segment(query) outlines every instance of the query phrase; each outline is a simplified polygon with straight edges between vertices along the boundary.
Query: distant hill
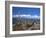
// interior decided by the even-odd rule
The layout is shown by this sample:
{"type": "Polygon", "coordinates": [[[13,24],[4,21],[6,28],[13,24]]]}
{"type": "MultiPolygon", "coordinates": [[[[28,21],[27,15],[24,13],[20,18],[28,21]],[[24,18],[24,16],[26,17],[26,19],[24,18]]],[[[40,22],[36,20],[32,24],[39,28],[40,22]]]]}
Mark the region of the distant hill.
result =
{"type": "Polygon", "coordinates": [[[20,21],[21,22],[26,22],[24,21],[29,22],[40,22],[40,19],[32,18],[28,19],[30,18],[23,18],[17,17],[13,17],[12,20],[13,22],[11,23],[15,24],[15,23],[20,21]]]}

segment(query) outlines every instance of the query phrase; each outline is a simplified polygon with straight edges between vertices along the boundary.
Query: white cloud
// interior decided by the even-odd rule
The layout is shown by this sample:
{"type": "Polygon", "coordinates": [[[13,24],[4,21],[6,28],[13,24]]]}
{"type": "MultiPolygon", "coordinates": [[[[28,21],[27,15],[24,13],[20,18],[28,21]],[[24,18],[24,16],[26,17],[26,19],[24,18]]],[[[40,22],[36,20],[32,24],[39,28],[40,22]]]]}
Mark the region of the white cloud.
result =
{"type": "Polygon", "coordinates": [[[41,17],[37,15],[13,15],[13,17],[18,17],[29,18],[35,18],[39,19],[41,17]]]}
{"type": "Polygon", "coordinates": [[[40,16],[36,15],[35,15],[31,17],[34,18],[38,18],[39,20],[40,16]]]}

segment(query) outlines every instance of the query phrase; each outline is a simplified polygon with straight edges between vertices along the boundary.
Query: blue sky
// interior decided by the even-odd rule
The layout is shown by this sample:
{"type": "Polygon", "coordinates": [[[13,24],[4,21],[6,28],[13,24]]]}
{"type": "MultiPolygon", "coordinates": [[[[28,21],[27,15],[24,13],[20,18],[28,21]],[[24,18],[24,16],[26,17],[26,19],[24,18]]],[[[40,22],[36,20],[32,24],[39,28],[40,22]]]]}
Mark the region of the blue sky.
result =
{"type": "Polygon", "coordinates": [[[23,15],[23,14],[26,15],[36,15],[40,16],[40,8],[33,8],[29,7],[31,8],[25,7],[12,7],[12,15],[20,15],[18,14],[23,15]]]}

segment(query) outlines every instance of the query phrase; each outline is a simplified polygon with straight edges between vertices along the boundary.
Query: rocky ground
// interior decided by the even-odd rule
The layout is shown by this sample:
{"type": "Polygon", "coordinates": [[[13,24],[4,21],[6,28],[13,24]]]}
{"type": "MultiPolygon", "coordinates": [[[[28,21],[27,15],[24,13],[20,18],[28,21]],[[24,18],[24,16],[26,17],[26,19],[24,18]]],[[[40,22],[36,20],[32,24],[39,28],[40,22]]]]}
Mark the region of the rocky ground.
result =
{"type": "Polygon", "coordinates": [[[13,31],[17,31],[28,30],[40,30],[40,23],[32,22],[23,22],[25,23],[21,22],[16,22],[18,23],[13,24],[13,31]]]}

